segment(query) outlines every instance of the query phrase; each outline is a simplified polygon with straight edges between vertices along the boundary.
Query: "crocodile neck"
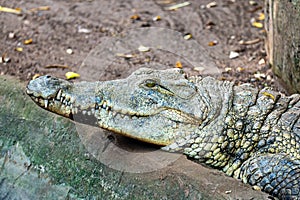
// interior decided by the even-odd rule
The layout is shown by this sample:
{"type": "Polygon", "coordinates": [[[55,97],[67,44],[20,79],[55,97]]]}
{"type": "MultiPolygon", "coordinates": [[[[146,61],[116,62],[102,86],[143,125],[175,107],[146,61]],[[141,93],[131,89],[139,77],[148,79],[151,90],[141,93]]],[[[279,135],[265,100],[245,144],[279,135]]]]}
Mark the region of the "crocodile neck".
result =
{"type": "Polygon", "coordinates": [[[220,167],[224,166],[224,159],[230,157],[224,152],[220,152],[221,148],[226,148],[228,145],[223,146],[227,136],[226,135],[227,128],[226,119],[229,113],[232,108],[233,100],[233,83],[224,81],[222,82],[210,77],[207,77],[202,80],[197,82],[198,93],[202,102],[207,105],[210,111],[206,119],[193,133],[189,135],[184,138],[178,138],[175,143],[162,148],[168,151],[182,151],[186,154],[191,158],[215,167],[220,167]],[[181,141],[186,141],[182,143],[181,141]]]}

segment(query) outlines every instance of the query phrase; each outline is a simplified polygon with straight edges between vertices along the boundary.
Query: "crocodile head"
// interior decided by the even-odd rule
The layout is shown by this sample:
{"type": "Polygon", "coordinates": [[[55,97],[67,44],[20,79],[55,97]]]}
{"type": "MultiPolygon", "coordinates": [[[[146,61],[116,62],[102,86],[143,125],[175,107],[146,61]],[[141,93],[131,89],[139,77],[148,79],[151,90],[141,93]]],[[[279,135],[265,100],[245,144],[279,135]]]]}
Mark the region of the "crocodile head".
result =
{"type": "Polygon", "coordinates": [[[113,131],[126,136],[150,143],[161,145],[169,145],[179,138],[183,138],[197,130],[207,115],[207,107],[202,103],[197,90],[196,84],[185,76],[181,70],[175,69],[164,70],[164,71],[142,68],[135,72],[126,79],[98,82],[89,82],[71,83],[67,81],[49,76],[43,76],[31,81],[27,87],[27,92],[37,104],[44,108],[53,112],[73,119],[80,122],[86,123],[95,122],[97,126],[113,131]],[[84,120],[86,116],[88,120],[84,120]]]}

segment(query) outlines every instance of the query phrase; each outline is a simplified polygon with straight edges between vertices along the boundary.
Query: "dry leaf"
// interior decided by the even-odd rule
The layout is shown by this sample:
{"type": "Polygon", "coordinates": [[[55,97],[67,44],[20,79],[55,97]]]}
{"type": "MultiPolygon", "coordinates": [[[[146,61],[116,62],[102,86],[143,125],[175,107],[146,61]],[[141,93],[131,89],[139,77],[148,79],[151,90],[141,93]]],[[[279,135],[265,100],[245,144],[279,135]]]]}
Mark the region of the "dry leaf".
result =
{"type": "Polygon", "coordinates": [[[46,11],[50,10],[50,6],[40,6],[42,7],[33,8],[29,10],[30,12],[41,11],[46,11]]]}
{"type": "Polygon", "coordinates": [[[225,73],[226,72],[232,71],[232,68],[228,67],[226,67],[225,69],[225,73]]]}
{"type": "Polygon", "coordinates": [[[190,5],[190,2],[182,2],[184,3],[180,3],[166,8],[168,9],[166,10],[176,10],[176,9],[184,7],[190,5]]]}
{"type": "Polygon", "coordinates": [[[242,67],[237,67],[237,71],[240,72],[244,71],[246,69],[242,67]]]}
{"type": "Polygon", "coordinates": [[[263,58],[259,60],[258,64],[260,65],[264,65],[266,63],[264,59],[263,58]]]}
{"type": "Polygon", "coordinates": [[[182,63],[179,61],[177,61],[175,65],[176,68],[182,68],[182,63]]]}
{"type": "Polygon", "coordinates": [[[19,52],[22,52],[23,50],[23,48],[21,47],[16,47],[15,50],[19,52]]]}
{"type": "Polygon", "coordinates": [[[252,0],[250,0],[249,3],[251,6],[256,6],[257,4],[257,2],[252,0]]]}
{"type": "Polygon", "coordinates": [[[80,76],[80,74],[73,72],[67,72],[65,75],[66,79],[67,79],[70,80],[68,79],[79,78],[80,76]]]}
{"type": "Polygon", "coordinates": [[[11,32],[10,32],[8,36],[10,39],[11,39],[15,37],[15,33],[11,32]]]}
{"type": "Polygon", "coordinates": [[[265,18],[265,17],[264,13],[260,13],[257,19],[260,20],[264,20],[265,18]]]}
{"type": "Polygon", "coordinates": [[[36,80],[35,79],[41,76],[40,74],[35,74],[32,78],[32,80],[36,80]]]}
{"type": "Polygon", "coordinates": [[[254,77],[257,79],[261,79],[261,78],[265,79],[266,77],[266,75],[262,73],[257,72],[259,73],[254,74],[254,77]]]}
{"type": "Polygon", "coordinates": [[[255,44],[261,41],[263,41],[259,38],[256,39],[247,41],[242,40],[238,42],[240,43],[238,44],[245,45],[250,45],[255,44]]]}
{"type": "Polygon", "coordinates": [[[206,5],[206,8],[210,8],[218,6],[216,5],[218,4],[214,1],[215,2],[211,2],[206,5]]]}
{"type": "Polygon", "coordinates": [[[0,12],[6,12],[16,14],[21,14],[21,9],[18,8],[14,9],[6,7],[4,7],[0,6],[0,12]]]}
{"type": "Polygon", "coordinates": [[[258,28],[263,28],[263,24],[260,22],[258,22],[254,21],[253,23],[252,21],[252,26],[258,28]]]}
{"type": "Polygon", "coordinates": [[[214,40],[215,41],[210,41],[208,44],[208,46],[214,46],[218,44],[218,41],[214,40]]]}
{"type": "Polygon", "coordinates": [[[202,72],[206,69],[203,67],[195,67],[192,69],[199,72],[202,72]]]}
{"type": "Polygon", "coordinates": [[[188,33],[184,35],[184,39],[187,40],[191,39],[192,38],[192,34],[188,33]]]}
{"type": "Polygon", "coordinates": [[[161,20],[161,16],[158,15],[158,16],[153,17],[153,21],[157,21],[161,20]]]}
{"type": "Polygon", "coordinates": [[[129,18],[133,20],[137,20],[141,19],[139,15],[135,14],[136,15],[133,15],[129,18]]]}
{"type": "Polygon", "coordinates": [[[1,63],[9,63],[11,60],[11,58],[7,56],[7,55],[5,52],[3,55],[2,53],[1,59],[1,63]]]}
{"type": "Polygon", "coordinates": [[[138,48],[139,51],[141,52],[145,52],[150,51],[150,47],[146,47],[142,45],[141,44],[138,48]]]}
{"type": "Polygon", "coordinates": [[[229,58],[232,59],[239,57],[239,53],[234,51],[231,51],[229,55],[229,58]]]}
{"type": "Polygon", "coordinates": [[[73,50],[70,48],[69,47],[66,51],[66,53],[71,55],[72,53],[73,55],[73,50]]]}
{"type": "Polygon", "coordinates": [[[27,45],[32,43],[33,41],[31,38],[29,39],[24,41],[24,44],[27,45]]]}
{"type": "Polygon", "coordinates": [[[78,33],[91,33],[92,31],[90,29],[84,28],[79,27],[78,29],[78,33]]]}
{"type": "Polygon", "coordinates": [[[117,53],[116,56],[126,58],[132,58],[135,56],[132,54],[127,54],[121,53],[117,53]]]}

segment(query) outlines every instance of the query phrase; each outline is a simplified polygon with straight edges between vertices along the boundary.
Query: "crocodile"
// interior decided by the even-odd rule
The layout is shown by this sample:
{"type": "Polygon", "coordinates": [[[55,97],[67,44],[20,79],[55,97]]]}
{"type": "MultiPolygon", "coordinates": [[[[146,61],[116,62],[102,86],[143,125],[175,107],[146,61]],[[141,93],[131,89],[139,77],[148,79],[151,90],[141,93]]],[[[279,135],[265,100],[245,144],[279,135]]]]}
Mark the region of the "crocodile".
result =
{"type": "Polygon", "coordinates": [[[131,138],[158,145],[165,151],[184,153],[191,159],[210,167],[218,169],[233,177],[264,191],[280,199],[300,199],[300,100],[300,94],[295,94],[290,96],[286,96],[269,88],[258,89],[249,84],[236,85],[228,81],[220,81],[211,77],[188,76],[180,69],[157,70],[146,68],[141,68],[125,79],[94,82],[71,82],[48,75],[29,81],[26,92],[38,105],[47,110],[79,122],[103,128],[131,138]]]}

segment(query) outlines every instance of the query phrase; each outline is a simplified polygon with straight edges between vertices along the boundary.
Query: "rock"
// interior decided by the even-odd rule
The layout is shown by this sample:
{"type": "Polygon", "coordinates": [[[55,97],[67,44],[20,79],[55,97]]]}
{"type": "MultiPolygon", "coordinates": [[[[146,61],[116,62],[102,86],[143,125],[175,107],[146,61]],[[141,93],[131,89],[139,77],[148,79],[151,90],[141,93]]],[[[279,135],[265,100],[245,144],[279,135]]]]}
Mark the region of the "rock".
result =
{"type": "MultiPolygon", "coordinates": [[[[0,76],[0,143],[1,149],[0,160],[2,168],[0,176],[0,195],[7,194],[8,199],[41,199],[41,191],[45,191],[43,199],[77,199],[81,198],[88,199],[155,199],[267,199],[268,195],[259,191],[253,191],[251,187],[231,178],[216,170],[206,168],[189,160],[184,155],[180,156],[170,165],[152,172],[140,173],[131,173],[110,168],[95,157],[91,153],[84,145],[81,139],[75,124],[68,120],[51,113],[45,111],[34,104],[25,94],[25,84],[6,76],[0,76]],[[26,185],[26,181],[31,184],[26,185]]],[[[160,155],[156,149],[152,154],[160,155]]],[[[101,128],[96,130],[102,132],[101,128]]]]}

